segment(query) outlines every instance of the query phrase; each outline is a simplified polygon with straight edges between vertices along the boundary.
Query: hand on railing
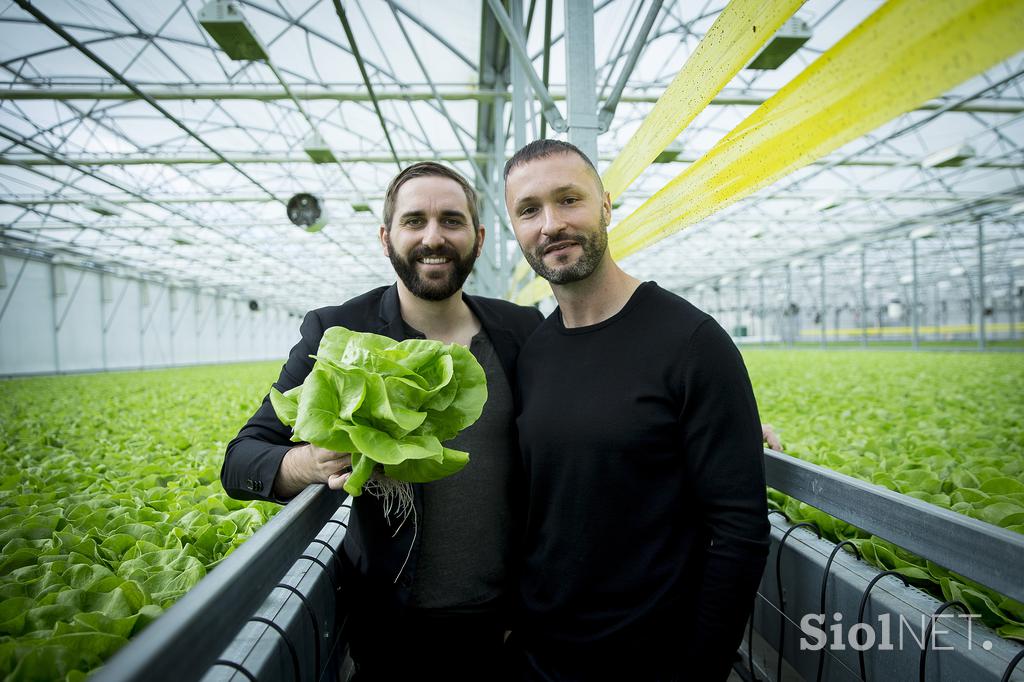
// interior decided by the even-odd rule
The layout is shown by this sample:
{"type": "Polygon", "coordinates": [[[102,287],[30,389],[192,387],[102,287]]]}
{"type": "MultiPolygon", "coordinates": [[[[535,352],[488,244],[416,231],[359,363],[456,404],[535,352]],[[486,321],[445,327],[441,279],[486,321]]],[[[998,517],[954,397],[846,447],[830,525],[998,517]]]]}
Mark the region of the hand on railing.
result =
{"type": "Polygon", "coordinates": [[[762,424],[761,426],[763,443],[767,445],[769,449],[780,452],[784,451],[779,437],[775,432],[771,424],[762,424]]]}
{"type": "Polygon", "coordinates": [[[316,483],[326,483],[330,489],[338,490],[342,488],[351,470],[351,454],[335,452],[309,444],[292,447],[286,454],[274,482],[274,493],[284,499],[290,498],[302,491],[306,486],[316,483]]]}

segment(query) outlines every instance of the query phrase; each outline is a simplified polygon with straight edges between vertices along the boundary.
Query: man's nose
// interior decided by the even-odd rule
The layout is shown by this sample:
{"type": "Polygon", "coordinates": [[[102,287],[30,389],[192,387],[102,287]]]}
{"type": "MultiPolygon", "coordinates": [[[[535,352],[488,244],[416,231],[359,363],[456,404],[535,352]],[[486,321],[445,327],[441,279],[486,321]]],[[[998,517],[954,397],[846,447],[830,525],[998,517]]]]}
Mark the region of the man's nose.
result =
{"type": "Polygon", "coordinates": [[[552,237],[560,232],[563,228],[564,224],[555,206],[545,206],[542,210],[542,216],[541,233],[545,236],[552,237]]]}
{"type": "Polygon", "coordinates": [[[426,246],[432,248],[436,248],[443,245],[445,241],[440,225],[435,221],[432,220],[427,223],[422,239],[422,243],[426,246]]]}

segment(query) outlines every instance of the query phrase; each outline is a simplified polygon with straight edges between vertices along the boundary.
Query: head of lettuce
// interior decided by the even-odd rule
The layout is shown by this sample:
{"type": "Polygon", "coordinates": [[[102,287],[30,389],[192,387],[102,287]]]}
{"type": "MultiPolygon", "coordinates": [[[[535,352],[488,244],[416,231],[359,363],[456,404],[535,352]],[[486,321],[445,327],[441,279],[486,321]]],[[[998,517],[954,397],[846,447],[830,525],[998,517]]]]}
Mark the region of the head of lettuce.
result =
{"type": "Polygon", "coordinates": [[[302,384],[284,393],[272,388],[270,398],[276,413],[283,423],[293,428],[292,441],[304,441],[336,452],[352,452],[352,474],[343,489],[357,497],[379,464],[388,479],[409,483],[423,483],[446,477],[464,468],[470,455],[441,445],[477,420],[487,399],[485,373],[467,347],[430,340],[412,339],[399,342],[381,335],[351,331],[341,326],[326,329],[318,349],[313,368],[302,384]]]}

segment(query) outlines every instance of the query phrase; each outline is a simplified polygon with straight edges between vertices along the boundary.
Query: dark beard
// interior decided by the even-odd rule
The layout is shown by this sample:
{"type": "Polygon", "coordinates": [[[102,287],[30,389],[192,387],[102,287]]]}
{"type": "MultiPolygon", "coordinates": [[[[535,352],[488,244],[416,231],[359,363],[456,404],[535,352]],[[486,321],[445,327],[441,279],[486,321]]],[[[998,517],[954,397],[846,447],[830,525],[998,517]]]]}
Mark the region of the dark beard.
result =
{"type": "Polygon", "coordinates": [[[431,301],[439,301],[447,299],[460,290],[473,268],[476,258],[476,240],[467,257],[460,257],[453,247],[447,246],[434,250],[423,247],[418,247],[412,250],[407,259],[399,257],[393,248],[388,248],[388,257],[396,273],[409,291],[418,298],[431,301]],[[445,274],[443,278],[423,278],[416,269],[417,259],[425,257],[445,257],[450,259],[454,266],[451,272],[445,274]]]}
{"type": "Polygon", "coordinates": [[[600,263],[606,251],[608,242],[607,231],[608,221],[602,211],[599,221],[600,229],[592,234],[578,234],[567,238],[557,234],[555,239],[547,240],[531,252],[524,251],[524,256],[534,271],[552,284],[566,284],[582,280],[590,276],[600,263]],[[570,266],[550,268],[543,261],[544,252],[552,243],[566,240],[573,241],[579,244],[583,252],[579,259],[570,266]]]}

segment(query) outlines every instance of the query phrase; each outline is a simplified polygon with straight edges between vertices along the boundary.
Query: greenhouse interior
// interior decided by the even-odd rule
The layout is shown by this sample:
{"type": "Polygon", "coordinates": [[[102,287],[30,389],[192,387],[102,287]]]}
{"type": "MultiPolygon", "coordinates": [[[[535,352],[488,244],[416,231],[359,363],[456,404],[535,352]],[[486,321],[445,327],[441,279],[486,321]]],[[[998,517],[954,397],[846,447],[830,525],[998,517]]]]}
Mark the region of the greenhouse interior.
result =
{"type": "MultiPolygon", "coordinates": [[[[375,453],[363,428],[388,441],[396,452],[428,438],[440,472],[451,453],[449,440],[505,396],[502,468],[513,482],[525,470],[525,507],[509,505],[510,525],[522,517],[526,543],[504,547],[497,527],[476,531],[471,556],[487,536],[506,559],[501,624],[510,661],[453,669],[448,679],[1024,681],[1024,2],[1020,0],[14,0],[0,4],[0,676],[3,680],[391,680],[349,644],[369,639],[357,608],[362,529],[370,504],[404,515],[388,544],[413,531],[412,547],[426,558],[431,521],[445,515],[494,519],[469,505],[489,494],[428,497],[466,461],[431,476],[375,453]],[[667,348],[687,315],[709,315],[740,354],[704,368],[719,408],[694,412],[728,424],[723,415],[751,393],[766,433],[751,459],[764,546],[745,608],[705,603],[721,626],[729,670],[705,668],[683,622],[710,616],[685,602],[707,585],[670,583],[656,600],[664,556],[647,540],[698,530],[681,562],[714,557],[721,533],[680,442],[661,486],[667,497],[632,493],[645,464],[613,449],[655,438],[642,422],[589,453],[591,465],[539,459],[556,446],[532,447],[544,404],[544,432],[568,443],[565,458],[628,417],[634,394],[648,412],[665,396],[637,394],[647,375],[668,386],[696,348],[676,344],[661,376],[650,348],[667,348]],[[516,337],[521,361],[501,394],[475,344],[479,337],[419,334],[407,307],[441,305],[416,294],[406,277],[418,280],[456,271],[451,263],[404,262],[388,219],[413,188],[448,176],[416,177],[388,190],[403,168],[432,161],[461,176],[475,238],[464,285],[460,278],[442,302],[458,302],[493,345],[492,366],[503,349],[482,310],[502,310],[541,332],[570,331],[569,313],[610,294],[586,281],[542,278],[546,264],[607,241],[595,273],[643,284],[596,321],[595,330],[637,299],[668,301],[650,330],[634,328],[615,356],[587,366],[568,346],[516,337]],[[560,251],[534,251],[521,188],[557,186],[558,159],[595,171],[601,222],[560,251]],[[229,454],[262,413],[280,421],[265,452],[288,452],[260,479],[228,484],[229,454]],[[368,495],[332,484],[340,469],[282,494],[286,462],[348,444],[352,479],[365,470],[368,495]],[[313,329],[331,306],[366,305],[367,292],[396,307],[398,331],[313,329]],[[415,426],[379,427],[369,386],[431,387],[431,398],[396,407],[390,425],[419,414],[415,426]],[[585,382],[544,385],[532,368],[546,354],[589,368],[585,382]],[[563,645],[594,614],[618,613],[615,634],[563,645]],[[338,373],[328,411],[310,399],[314,377],[338,373]],[[506,165],[528,143],[548,139],[572,144],[506,165]],[[475,412],[448,431],[421,427],[456,407],[475,412]],[[662,669],[636,643],[656,622],[662,669]],[[599,462],[614,461],[603,480],[622,475],[622,488],[592,478],[599,462]],[[431,343],[429,368],[401,343],[431,343]],[[360,377],[359,407],[345,403],[344,384],[360,377]],[[298,433],[330,421],[334,441],[298,433]],[[647,575],[633,592],[609,576],[647,575]],[[576,513],[591,499],[605,510],[587,521],[576,513]],[[602,648],[615,648],[620,669],[602,667],[602,648]],[[576,482],[541,480],[588,466],[576,482]],[[447,499],[454,506],[425,513],[421,501],[447,499]],[[577,577],[538,555],[580,566],[577,577]],[[683,521],[653,508],[666,498],[683,521]]],[[[707,445],[709,462],[729,454],[731,435],[673,413],[680,433],[723,439],[707,445]]],[[[569,200],[528,197],[539,216],[569,216],[569,200]]],[[[472,645],[424,653],[442,673],[472,645]]],[[[464,569],[434,568],[439,584],[457,583],[464,569]]],[[[417,594],[402,580],[388,581],[395,595],[417,594]]],[[[433,609],[403,603],[396,619],[433,609]]]]}

